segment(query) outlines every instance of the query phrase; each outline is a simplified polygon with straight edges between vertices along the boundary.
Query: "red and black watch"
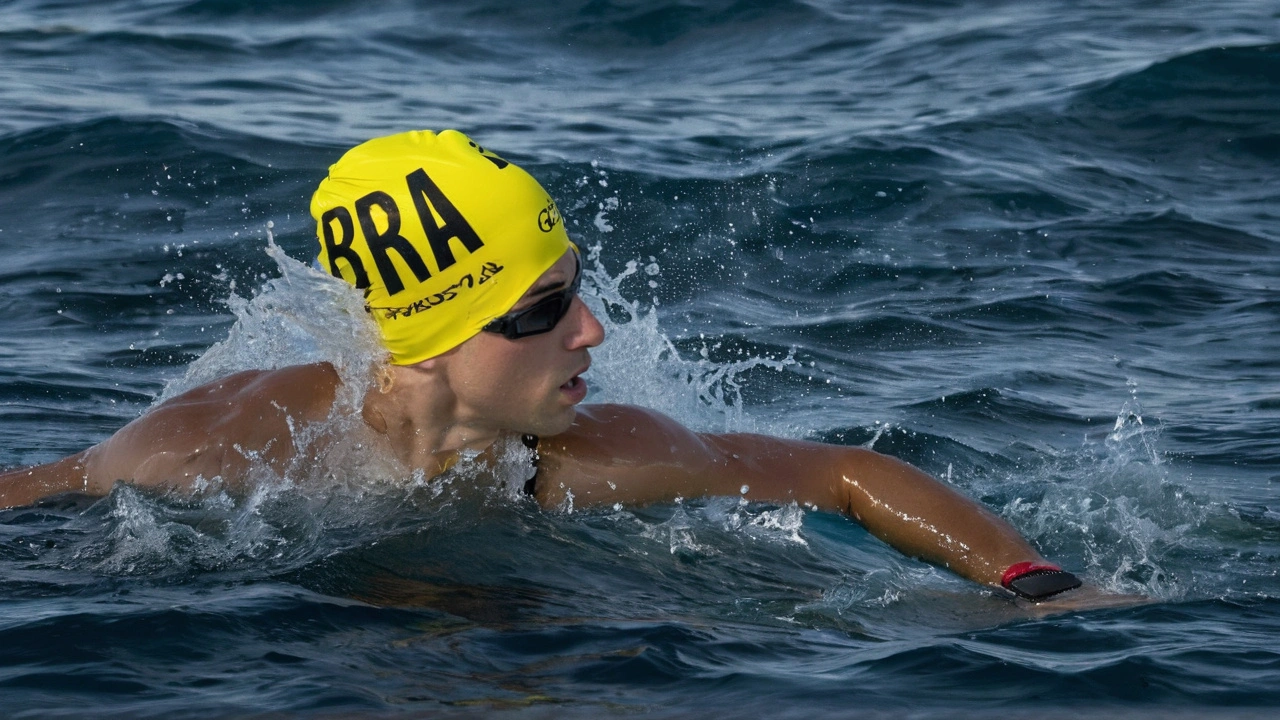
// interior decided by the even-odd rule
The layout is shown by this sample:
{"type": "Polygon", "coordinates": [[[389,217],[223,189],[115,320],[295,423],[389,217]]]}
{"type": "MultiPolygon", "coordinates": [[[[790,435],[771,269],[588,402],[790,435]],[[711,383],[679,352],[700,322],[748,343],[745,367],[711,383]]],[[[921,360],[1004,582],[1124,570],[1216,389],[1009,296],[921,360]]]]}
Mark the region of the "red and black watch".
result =
{"type": "Polygon", "coordinates": [[[1034,602],[1040,602],[1060,593],[1080,587],[1083,582],[1071,573],[1051,564],[1040,564],[1029,562],[1020,562],[1009,567],[1002,576],[1001,585],[1018,596],[1034,602]]]}

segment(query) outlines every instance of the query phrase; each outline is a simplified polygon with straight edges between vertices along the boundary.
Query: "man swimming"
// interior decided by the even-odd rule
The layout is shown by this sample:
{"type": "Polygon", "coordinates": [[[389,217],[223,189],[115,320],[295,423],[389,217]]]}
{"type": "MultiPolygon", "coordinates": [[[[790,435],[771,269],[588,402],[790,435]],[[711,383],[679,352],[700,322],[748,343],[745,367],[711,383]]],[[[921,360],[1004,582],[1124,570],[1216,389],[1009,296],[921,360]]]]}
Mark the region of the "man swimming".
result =
{"type": "MultiPolygon", "coordinates": [[[[493,453],[500,441],[519,436],[536,451],[536,474],[524,488],[544,507],[640,504],[703,496],[740,495],[752,501],[793,502],[847,515],[905,554],[940,565],[971,580],[1038,602],[1079,586],[1080,580],[1046,561],[1015,529],[987,509],[904,462],[864,449],[751,435],[695,433],[657,412],[625,405],[583,406],[591,349],[604,341],[604,329],[577,295],[581,263],[554,202],[525,171],[451,130],[410,132],[363,142],[334,164],[312,199],[321,267],[362,290],[389,359],[357,410],[376,456],[386,458],[402,476],[443,474],[463,453],[493,453]]],[[[159,489],[190,489],[215,479],[231,487],[243,482],[256,462],[282,473],[298,457],[325,457],[324,440],[309,440],[298,429],[331,419],[343,381],[333,366],[325,363],[234,374],[159,404],[96,446],[54,463],[0,475],[0,507],[21,506],[58,493],[107,494],[116,480],[159,489]]]]}

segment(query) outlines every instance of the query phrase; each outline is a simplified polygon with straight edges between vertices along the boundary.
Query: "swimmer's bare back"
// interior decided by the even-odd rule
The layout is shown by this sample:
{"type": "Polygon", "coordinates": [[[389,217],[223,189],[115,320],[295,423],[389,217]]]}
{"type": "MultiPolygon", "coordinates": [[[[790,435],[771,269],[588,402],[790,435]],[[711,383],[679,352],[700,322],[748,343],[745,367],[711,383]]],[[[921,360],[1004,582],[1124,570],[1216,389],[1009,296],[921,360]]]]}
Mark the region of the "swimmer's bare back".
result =
{"type": "Polygon", "coordinates": [[[126,480],[137,485],[172,490],[190,489],[198,477],[209,481],[216,477],[233,487],[243,480],[253,457],[281,471],[295,454],[292,432],[299,424],[323,420],[330,412],[340,381],[337,372],[329,364],[313,364],[268,371],[244,371],[193,389],[152,408],[101,443],[60,461],[0,475],[0,508],[26,505],[53,494],[78,492],[96,496],[105,495],[116,480],[126,480]]]}
{"type": "MultiPolygon", "coordinates": [[[[946,567],[960,575],[987,585],[999,585],[1002,571],[1015,563],[1044,561],[1013,528],[982,506],[904,462],[864,449],[744,434],[698,434],[659,413],[630,405],[579,406],[573,425],[563,434],[543,438],[537,447],[540,459],[535,497],[546,508],[562,507],[571,498],[574,507],[665,502],[682,497],[741,496],[754,501],[795,502],[847,515],[902,552],[946,567]]],[[[0,508],[26,505],[53,494],[72,492],[105,495],[117,479],[163,490],[189,490],[198,478],[220,477],[225,488],[244,480],[253,456],[282,472],[294,456],[293,429],[303,423],[323,421],[330,414],[341,379],[330,365],[318,364],[236,374],[184,393],[148,411],[99,445],[55,463],[0,475],[0,508]]]]}

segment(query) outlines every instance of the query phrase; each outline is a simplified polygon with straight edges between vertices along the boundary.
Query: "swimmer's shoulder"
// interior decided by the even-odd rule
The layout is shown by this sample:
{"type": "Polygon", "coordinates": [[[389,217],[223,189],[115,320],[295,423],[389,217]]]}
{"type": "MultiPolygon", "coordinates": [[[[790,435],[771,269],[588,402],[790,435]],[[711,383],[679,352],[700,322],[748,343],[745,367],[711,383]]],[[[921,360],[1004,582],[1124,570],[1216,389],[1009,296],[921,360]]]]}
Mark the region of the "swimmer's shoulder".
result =
{"type": "Polygon", "coordinates": [[[332,365],[319,363],[268,370],[252,370],[236,373],[186,391],[148,410],[104,441],[77,454],[49,464],[0,473],[0,508],[25,505],[47,496],[67,492],[83,492],[93,495],[104,495],[118,479],[142,485],[187,489],[197,477],[210,480],[217,477],[234,486],[242,480],[252,458],[277,467],[289,462],[296,449],[292,433],[303,424],[325,420],[331,412],[341,380],[332,365]]]}
{"type": "Polygon", "coordinates": [[[562,434],[541,438],[538,444],[539,468],[536,497],[546,507],[559,506],[570,492],[579,505],[660,501],[671,497],[673,487],[687,487],[689,478],[707,474],[722,458],[718,450],[705,436],[692,431],[662,413],[638,406],[618,404],[581,405],[572,426],[562,434]]]}
{"type": "Polygon", "coordinates": [[[102,486],[121,478],[142,484],[180,484],[199,478],[240,479],[253,461],[263,461],[272,466],[284,466],[296,451],[292,435],[302,425],[323,420],[329,415],[341,381],[333,367],[325,362],[270,370],[250,370],[232,374],[185,392],[147,411],[102,443],[87,451],[83,463],[93,483],[102,486]]]}
{"type": "Polygon", "coordinates": [[[152,408],[120,431],[115,437],[127,438],[139,433],[148,438],[157,433],[177,439],[189,441],[206,434],[244,444],[258,445],[302,423],[320,421],[328,416],[341,381],[333,367],[326,362],[267,370],[249,370],[233,374],[191,389],[152,408]]]}
{"type": "Polygon", "coordinates": [[[297,415],[300,419],[320,419],[327,415],[341,382],[337,372],[330,363],[315,363],[268,370],[247,370],[223,377],[187,391],[154,408],[149,412],[193,406],[211,409],[221,405],[231,409],[257,406],[263,404],[297,415]]]}
{"type": "Polygon", "coordinates": [[[622,404],[597,404],[579,406],[574,422],[565,433],[541,439],[539,450],[555,455],[570,456],[581,462],[601,462],[612,464],[637,462],[646,459],[700,452],[705,449],[704,438],[662,413],[644,407],[622,404]]]}
{"type": "Polygon", "coordinates": [[[751,498],[785,502],[799,498],[794,480],[798,473],[816,478],[807,496],[823,498],[829,460],[838,452],[846,468],[857,467],[871,472],[873,452],[857,448],[836,448],[806,441],[771,437],[750,433],[697,433],[658,411],[630,405],[582,405],[572,426],[565,433],[539,439],[539,472],[534,494],[543,507],[560,507],[570,497],[576,507],[580,506],[666,502],[678,497],[743,496],[750,488],[751,498]]]}

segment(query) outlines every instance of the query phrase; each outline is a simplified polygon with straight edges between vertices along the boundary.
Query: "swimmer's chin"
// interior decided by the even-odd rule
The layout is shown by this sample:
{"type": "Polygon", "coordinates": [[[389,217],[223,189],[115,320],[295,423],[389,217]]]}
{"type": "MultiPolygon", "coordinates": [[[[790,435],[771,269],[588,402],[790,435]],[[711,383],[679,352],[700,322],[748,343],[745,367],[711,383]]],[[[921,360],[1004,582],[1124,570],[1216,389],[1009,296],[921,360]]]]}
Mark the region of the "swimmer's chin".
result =
{"type": "Polygon", "coordinates": [[[576,403],[565,408],[552,419],[548,419],[536,431],[524,433],[544,438],[559,435],[566,432],[572,428],[576,422],[579,411],[576,403]]]}

